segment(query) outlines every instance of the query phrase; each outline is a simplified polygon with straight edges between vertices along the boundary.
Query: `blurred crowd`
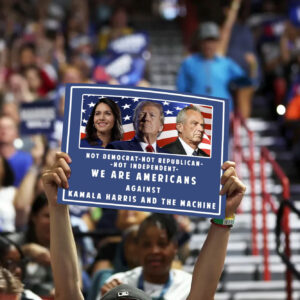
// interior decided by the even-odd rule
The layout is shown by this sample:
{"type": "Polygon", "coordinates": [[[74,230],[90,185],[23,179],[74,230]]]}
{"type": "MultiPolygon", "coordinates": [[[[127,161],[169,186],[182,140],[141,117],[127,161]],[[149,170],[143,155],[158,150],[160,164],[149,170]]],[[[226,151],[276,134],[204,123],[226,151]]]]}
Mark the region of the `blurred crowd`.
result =
{"type": "MultiPolygon", "coordinates": [[[[95,83],[124,84],[119,76],[114,76],[99,64],[103,59],[111,42],[126,35],[130,35],[138,31],[135,22],[151,14],[156,23],[165,16],[163,9],[177,8],[178,14],[175,21],[181,25],[186,58],[178,70],[176,86],[179,91],[190,92],[204,95],[230,98],[231,112],[238,111],[246,119],[252,116],[252,98],[262,94],[261,100],[270,103],[271,116],[281,123],[295,162],[300,165],[300,1],[252,0],[204,1],[183,0],[179,1],[155,1],[141,4],[145,1],[85,0],[0,0],[0,198],[0,265],[12,272],[24,283],[23,299],[40,299],[36,296],[52,296],[54,288],[51,271],[49,248],[50,244],[48,207],[41,182],[41,173],[53,164],[55,152],[59,151],[61,142],[65,83],[95,83]],[[20,132],[20,110],[23,105],[43,101],[53,101],[56,112],[54,131],[50,134],[25,135],[20,132]]],[[[80,255],[83,290],[88,299],[95,299],[101,286],[109,276],[116,272],[128,270],[139,265],[135,247],[138,226],[149,213],[95,208],[71,207],[71,219],[80,255]]],[[[190,220],[183,216],[173,216],[178,228],[179,253],[173,265],[179,269],[189,254],[188,245],[191,229],[190,220]]],[[[151,64],[151,54],[140,74],[131,84],[143,86],[152,86],[147,74],[147,64],[151,64]]]]}

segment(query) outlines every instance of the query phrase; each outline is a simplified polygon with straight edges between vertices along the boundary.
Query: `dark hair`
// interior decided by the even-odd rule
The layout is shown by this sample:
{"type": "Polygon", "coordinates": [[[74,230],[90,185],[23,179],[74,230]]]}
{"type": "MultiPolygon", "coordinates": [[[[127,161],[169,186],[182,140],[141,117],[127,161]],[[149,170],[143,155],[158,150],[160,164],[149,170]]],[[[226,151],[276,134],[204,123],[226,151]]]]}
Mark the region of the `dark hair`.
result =
{"type": "Polygon", "coordinates": [[[28,65],[21,68],[21,72],[23,76],[27,76],[26,75],[27,72],[32,70],[36,71],[36,72],[40,78],[41,74],[41,72],[38,66],[37,66],[33,64],[29,65],[28,65]]]}
{"type": "Polygon", "coordinates": [[[25,239],[28,243],[32,242],[34,243],[38,243],[35,231],[35,226],[33,220],[32,220],[34,216],[36,216],[44,207],[48,205],[48,202],[46,197],[44,193],[40,193],[42,194],[37,195],[32,205],[31,210],[29,217],[28,226],[26,233],[25,239]]]}
{"type": "Polygon", "coordinates": [[[20,258],[23,259],[24,257],[24,255],[20,247],[14,242],[5,236],[0,235],[0,259],[1,259],[5,256],[6,256],[11,246],[15,247],[19,253],[20,254],[20,258]]]}
{"type": "Polygon", "coordinates": [[[115,120],[114,126],[113,126],[111,134],[111,141],[118,141],[122,139],[123,133],[121,117],[121,113],[118,105],[112,100],[108,98],[101,98],[96,104],[93,108],[93,109],[90,116],[86,126],[86,138],[88,142],[92,145],[96,145],[97,143],[97,139],[98,139],[96,130],[94,126],[94,117],[96,109],[99,104],[103,103],[109,106],[114,116],[115,120]]]}
{"type": "Polygon", "coordinates": [[[12,186],[14,184],[14,180],[15,178],[14,173],[12,168],[9,164],[8,162],[4,157],[0,156],[0,164],[2,160],[4,175],[2,182],[0,184],[1,185],[4,187],[12,186]]]}
{"type": "Polygon", "coordinates": [[[15,247],[18,252],[19,253],[21,262],[22,278],[23,280],[25,277],[26,271],[25,267],[25,263],[26,263],[23,251],[21,249],[18,244],[17,244],[10,239],[5,236],[0,235],[0,265],[2,265],[6,262],[4,261],[3,260],[6,255],[7,255],[10,250],[11,247],[15,247]]]}
{"type": "Polygon", "coordinates": [[[24,51],[28,49],[29,50],[35,55],[37,50],[36,49],[36,45],[34,43],[28,42],[29,43],[24,43],[19,49],[19,54],[20,56],[23,52],[24,51]]]}
{"type": "Polygon", "coordinates": [[[147,228],[152,227],[150,226],[155,226],[166,231],[167,237],[169,241],[177,242],[177,224],[173,216],[171,215],[154,213],[146,218],[140,225],[137,236],[138,241],[139,240],[147,228]]]}

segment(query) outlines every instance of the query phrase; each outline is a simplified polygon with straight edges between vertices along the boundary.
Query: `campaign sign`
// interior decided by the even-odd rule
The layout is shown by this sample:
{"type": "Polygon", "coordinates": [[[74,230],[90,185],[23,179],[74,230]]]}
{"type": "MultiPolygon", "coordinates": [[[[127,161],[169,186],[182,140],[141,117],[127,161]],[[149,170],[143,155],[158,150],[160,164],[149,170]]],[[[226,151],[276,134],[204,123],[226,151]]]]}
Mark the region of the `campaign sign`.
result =
{"type": "Polygon", "coordinates": [[[121,84],[126,85],[133,85],[139,82],[143,77],[146,62],[142,57],[138,57],[127,54],[123,54],[115,56],[103,56],[98,66],[103,66],[106,74],[113,78],[117,79],[121,84]]]}
{"type": "Polygon", "coordinates": [[[72,159],[71,168],[72,172],[69,182],[69,189],[59,189],[58,199],[59,203],[156,212],[192,215],[206,217],[224,218],[225,212],[225,197],[219,195],[220,188],[221,166],[228,156],[228,140],[229,108],[227,100],[212,98],[161,90],[118,86],[77,84],[67,86],[63,132],[62,150],[70,155],[72,159]],[[109,136],[110,142],[106,148],[101,147],[108,141],[101,141],[98,136],[109,136]],[[149,145],[140,142],[151,137],[154,141],[148,149],[149,145]],[[190,138],[195,146],[191,151],[186,145],[190,145],[190,138]],[[119,131],[120,126],[123,132],[121,142],[119,131]],[[183,139],[178,141],[178,131],[183,139]],[[187,143],[180,146],[181,141],[187,141],[187,143]],[[155,152],[143,152],[146,150],[155,152]]]}
{"type": "Polygon", "coordinates": [[[142,55],[145,50],[147,49],[149,40],[148,41],[148,37],[149,36],[144,33],[134,33],[129,35],[125,35],[110,42],[108,46],[108,51],[114,54],[118,55],[126,53],[128,54],[137,55],[142,55]]]}
{"type": "Polygon", "coordinates": [[[56,111],[54,101],[44,100],[39,100],[31,103],[22,103],[20,109],[20,116],[21,122],[20,131],[22,135],[43,134],[51,134],[54,130],[54,124],[56,117],[56,111]]]}

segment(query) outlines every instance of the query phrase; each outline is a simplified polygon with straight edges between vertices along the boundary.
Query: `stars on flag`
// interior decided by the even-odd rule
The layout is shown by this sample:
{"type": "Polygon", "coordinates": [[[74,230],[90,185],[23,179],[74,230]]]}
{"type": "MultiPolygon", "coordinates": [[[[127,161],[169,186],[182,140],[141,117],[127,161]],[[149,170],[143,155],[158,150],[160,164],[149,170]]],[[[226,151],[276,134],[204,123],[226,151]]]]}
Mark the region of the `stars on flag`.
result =
{"type": "MultiPolygon", "coordinates": [[[[81,134],[84,135],[85,133],[85,128],[93,108],[100,98],[108,97],[116,103],[118,103],[121,113],[122,123],[124,131],[124,139],[127,140],[131,139],[135,133],[134,131],[133,120],[132,120],[135,108],[140,101],[145,101],[149,99],[145,99],[137,97],[113,96],[85,95],[84,100],[82,104],[81,125],[81,134]]],[[[163,100],[162,101],[156,100],[149,100],[161,103],[164,111],[165,121],[165,128],[162,134],[159,138],[159,143],[168,143],[177,138],[177,132],[175,127],[176,123],[176,117],[179,111],[190,104],[186,103],[169,101],[163,100]]],[[[205,130],[207,137],[206,142],[205,140],[206,146],[199,149],[211,151],[211,146],[210,142],[211,136],[211,123],[207,122],[205,126],[205,130]]],[[[208,120],[212,118],[212,109],[207,112],[207,106],[205,109],[206,114],[205,119],[208,120]]]]}
{"type": "Polygon", "coordinates": [[[121,107],[124,109],[124,110],[128,108],[130,108],[131,105],[126,103],[126,104],[121,107]]]}

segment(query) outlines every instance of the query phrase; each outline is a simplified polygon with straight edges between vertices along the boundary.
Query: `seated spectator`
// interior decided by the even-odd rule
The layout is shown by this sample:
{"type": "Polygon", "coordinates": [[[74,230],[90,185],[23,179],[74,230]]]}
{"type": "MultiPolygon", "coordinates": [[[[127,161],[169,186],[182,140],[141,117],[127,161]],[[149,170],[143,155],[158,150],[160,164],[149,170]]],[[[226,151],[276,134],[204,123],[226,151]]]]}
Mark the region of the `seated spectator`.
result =
{"type": "Polygon", "coordinates": [[[112,14],[110,22],[110,26],[102,28],[99,34],[99,44],[98,48],[100,52],[102,52],[106,50],[109,43],[110,42],[115,39],[125,35],[133,33],[133,29],[128,25],[128,15],[125,7],[119,6],[117,6],[112,14]]]}
{"type": "MultiPolygon", "coordinates": [[[[21,282],[26,280],[26,275],[25,268],[26,260],[22,251],[17,245],[7,238],[0,236],[0,270],[4,268],[9,271],[14,278],[19,281],[22,288],[21,292],[21,297],[16,299],[33,300],[41,300],[41,298],[28,289],[23,289],[21,282]]],[[[1,286],[0,289],[1,292],[1,286]]],[[[1,274],[0,277],[1,279],[1,274]]]]}
{"type": "Polygon", "coordinates": [[[52,293],[54,287],[50,262],[50,254],[49,250],[50,244],[50,229],[49,210],[47,201],[44,195],[39,195],[35,200],[32,205],[27,231],[24,233],[20,233],[15,239],[17,243],[21,248],[25,255],[30,261],[27,268],[27,287],[37,294],[46,296],[52,293]]]}
{"type": "Polygon", "coordinates": [[[14,232],[15,230],[16,212],[14,199],[15,199],[16,188],[13,185],[14,179],[14,175],[12,170],[6,159],[0,155],[0,232],[14,232]]]}
{"type": "Polygon", "coordinates": [[[123,232],[121,241],[117,240],[113,241],[108,245],[107,245],[105,249],[103,247],[99,249],[99,254],[96,258],[96,265],[93,267],[97,269],[92,278],[92,282],[88,295],[88,300],[92,300],[96,299],[100,289],[108,278],[115,273],[127,271],[136,267],[139,266],[139,261],[137,255],[137,243],[136,236],[137,238],[138,225],[133,225],[128,228],[123,232]],[[102,250],[107,256],[108,252],[108,246],[110,246],[111,253],[110,256],[112,257],[111,260],[105,259],[99,260],[102,250]]]}
{"type": "MultiPolygon", "coordinates": [[[[101,240],[98,247],[98,254],[95,259],[95,262],[93,266],[93,273],[102,269],[111,269],[111,274],[129,269],[138,265],[132,253],[128,254],[126,249],[130,249],[134,246],[137,227],[149,214],[149,213],[139,211],[119,210],[111,210],[110,211],[104,210],[104,215],[108,214],[109,218],[113,218],[112,223],[108,224],[110,230],[114,228],[120,235],[112,237],[110,236],[101,240]]],[[[98,227],[106,224],[100,220],[98,227]]]]}
{"type": "Polygon", "coordinates": [[[21,295],[23,288],[22,284],[19,279],[12,275],[10,271],[2,267],[0,267],[0,299],[13,300],[20,300],[21,295]]]}
{"type": "Polygon", "coordinates": [[[41,184],[41,172],[43,168],[47,167],[46,162],[51,156],[51,151],[48,147],[47,143],[46,138],[41,135],[37,135],[30,137],[33,143],[33,147],[31,149],[31,154],[33,159],[33,163],[24,177],[19,186],[16,194],[15,201],[17,205],[18,216],[16,224],[19,230],[24,230],[28,224],[28,220],[29,216],[34,200],[37,196],[43,192],[43,188],[41,184]]]}
{"type": "Polygon", "coordinates": [[[32,158],[30,154],[26,152],[15,149],[14,141],[18,138],[18,130],[16,122],[11,117],[7,116],[0,116],[0,155],[7,159],[14,172],[14,185],[18,186],[32,164],[32,158]]]}
{"type": "Polygon", "coordinates": [[[46,94],[50,91],[54,89],[56,85],[57,75],[55,70],[50,64],[42,63],[39,58],[37,51],[37,46],[33,43],[25,43],[20,46],[19,53],[17,64],[18,63],[17,67],[18,71],[23,72],[23,70],[29,67],[35,66],[39,71],[41,82],[40,92],[46,94]]]}
{"type": "Polygon", "coordinates": [[[28,66],[21,71],[23,75],[26,80],[28,86],[28,90],[26,102],[32,102],[34,101],[43,99],[48,98],[48,91],[43,86],[42,78],[40,69],[34,65],[30,66],[28,66]]]}
{"type": "Polygon", "coordinates": [[[112,281],[120,283],[125,283],[143,290],[153,298],[180,299],[186,299],[189,293],[191,284],[192,275],[180,270],[170,269],[177,250],[177,245],[176,236],[177,232],[176,227],[176,223],[172,215],[152,214],[141,223],[137,236],[138,251],[137,251],[140,261],[141,266],[129,271],[122,273],[118,273],[110,277],[102,288],[102,295],[106,293],[113,285],[112,281]]]}

